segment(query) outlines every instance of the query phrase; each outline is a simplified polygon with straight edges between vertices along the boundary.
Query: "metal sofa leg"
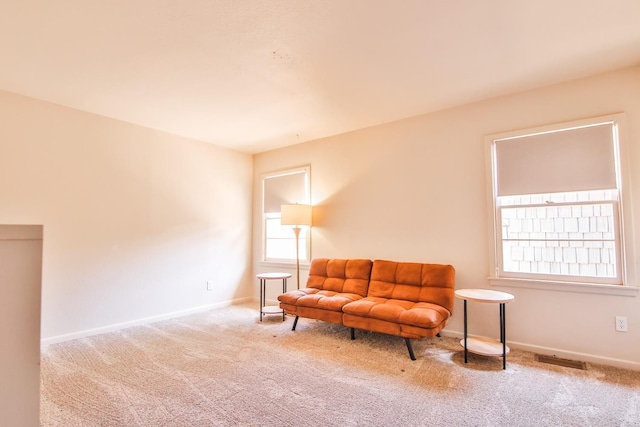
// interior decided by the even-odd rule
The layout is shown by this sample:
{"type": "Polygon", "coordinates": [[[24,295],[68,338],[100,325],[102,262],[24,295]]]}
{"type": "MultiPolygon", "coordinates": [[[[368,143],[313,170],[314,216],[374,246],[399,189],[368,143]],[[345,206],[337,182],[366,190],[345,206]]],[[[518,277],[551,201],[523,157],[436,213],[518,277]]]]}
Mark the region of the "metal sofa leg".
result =
{"type": "Polygon", "coordinates": [[[296,327],[299,317],[297,314],[294,320],[293,325],[291,330],[294,331],[295,331],[296,327]]]}
{"type": "Polygon", "coordinates": [[[355,340],[355,328],[351,328],[351,340],[355,340]]]}
{"type": "Polygon", "coordinates": [[[408,349],[411,360],[416,360],[412,347],[410,338],[405,337],[405,340],[407,348],[408,349]]]}

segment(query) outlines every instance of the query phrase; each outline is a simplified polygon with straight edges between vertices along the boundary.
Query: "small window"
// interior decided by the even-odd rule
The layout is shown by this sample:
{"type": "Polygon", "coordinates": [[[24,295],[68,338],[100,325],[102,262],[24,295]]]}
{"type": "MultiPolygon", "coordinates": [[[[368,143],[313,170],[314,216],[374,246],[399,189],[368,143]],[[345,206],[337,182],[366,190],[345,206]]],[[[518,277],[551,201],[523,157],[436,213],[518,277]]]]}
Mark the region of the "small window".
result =
{"type": "Polygon", "coordinates": [[[610,117],[489,137],[487,141],[490,152],[493,237],[492,277],[597,284],[625,284],[625,267],[624,220],[618,122],[610,117]]]}
{"type": "MultiPolygon", "coordinates": [[[[280,222],[280,215],[281,205],[299,203],[310,204],[309,166],[295,169],[272,173],[264,176],[262,181],[263,195],[263,261],[284,262],[296,262],[296,239],[292,226],[282,226],[280,222]]],[[[302,227],[299,238],[299,257],[302,262],[310,262],[310,246],[309,231],[308,227],[302,227]]]]}

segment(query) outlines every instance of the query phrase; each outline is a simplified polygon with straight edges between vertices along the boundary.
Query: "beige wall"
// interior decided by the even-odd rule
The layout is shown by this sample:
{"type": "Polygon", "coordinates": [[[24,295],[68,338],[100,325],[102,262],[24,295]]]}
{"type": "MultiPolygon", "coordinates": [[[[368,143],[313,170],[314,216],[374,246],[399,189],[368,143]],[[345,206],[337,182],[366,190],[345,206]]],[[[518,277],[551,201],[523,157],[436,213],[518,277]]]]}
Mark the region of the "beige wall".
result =
{"type": "Polygon", "coordinates": [[[0,425],[11,426],[35,427],[39,425],[40,383],[40,316],[42,256],[42,227],[37,225],[0,225],[0,288],[2,292],[0,299],[0,338],[2,345],[0,356],[0,425]]]}
{"type": "Polygon", "coordinates": [[[13,224],[27,223],[44,225],[42,337],[47,342],[71,337],[212,305],[250,296],[251,176],[251,156],[102,117],[0,91],[0,223],[13,224]],[[214,280],[214,290],[206,291],[206,280],[214,280]]]}
{"type": "MultiPolygon", "coordinates": [[[[636,67],[573,82],[469,105],[256,155],[254,159],[254,271],[277,270],[278,266],[266,266],[259,263],[261,243],[260,224],[260,177],[262,173],[304,164],[311,164],[312,201],[315,206],[312,245],[312,257],[358,257],[404,261],[450,263],[457,268],[457,288],[489,287],[488,226],[484,137],[489,134],[625,111],[628,122],[628,142],[633,204],[627,207],[640,212],[640,70],[636,67]]],[[[640,368],[640,296],[619,296],[512,288],[503,288],[517,297],[507,308],[509,342],[514,346],[569,357],[640,368]],[[628,316],[629,333],[614,332],[615,315],[628,316]]],[[[474,305],[470,310],[472,334],[497,336],[498,311],[496,307],[474,305]]],[[[451,334],[462,332],[462,307],[458,301],[454,317],[447,329],[451,334]]],[[[638,246],[640,224],[636,224],[633,241],[638,246]]]]}

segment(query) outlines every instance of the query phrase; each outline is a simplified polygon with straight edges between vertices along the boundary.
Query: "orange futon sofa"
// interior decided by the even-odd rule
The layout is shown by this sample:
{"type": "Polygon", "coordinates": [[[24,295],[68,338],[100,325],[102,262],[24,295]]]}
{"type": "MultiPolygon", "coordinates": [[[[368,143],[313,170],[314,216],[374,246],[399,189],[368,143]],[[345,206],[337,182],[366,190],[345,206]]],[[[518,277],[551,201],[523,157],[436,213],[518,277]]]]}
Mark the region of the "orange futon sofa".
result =
{"type": "Polygon", "coordinates": [[[310,318],[344,325],[351,328],[351,339],[355,339],[355,329],[365,330],[404,337],[411,360],[416,360],[410,340],[436,336],[445,327],[453,312],[455,276],[455,269],[450,265],[430,264],[358,259],[322,259],[312,260],[306,288],[292,291],[279,295],[280,306],[288,314],[296,316],[291,330],[295,330],[299,317],[310,318]]]}

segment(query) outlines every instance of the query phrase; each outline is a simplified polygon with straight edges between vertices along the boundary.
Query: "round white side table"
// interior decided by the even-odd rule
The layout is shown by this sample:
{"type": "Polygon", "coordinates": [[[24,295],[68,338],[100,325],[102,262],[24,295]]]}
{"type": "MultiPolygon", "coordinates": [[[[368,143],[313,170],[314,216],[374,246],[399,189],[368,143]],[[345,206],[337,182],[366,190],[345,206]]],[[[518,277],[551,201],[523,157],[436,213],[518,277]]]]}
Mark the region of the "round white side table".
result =
{"type": "Polygon", "coordinates": [[[483,289],[460,289],[455,291],[455,296],[464,301],[464,338],[460,343],[464,348],[464,362],[467,363],[469,351],[478,354],[488,356],[501,356],[503,359],[503,369],[506,369],[506,356],[510,350],[506,343],[506,315],[505,304],[514,300],[514,296],[506,292],[483,289]],[[500,307],[500,341],[484,338],[468,338],[468,330],[467,301],[486,303],[497,303],[500,307]]]}
{"type": "Polygon", "coordinates": [[[266,306],[266,283],[270,280],[282,280],[282,292],[285,293],[286,291],[287,279],[291,277],[291,274],[287,273],[261,273],[256,276],[260,282],[260,320],[261,322],[264,314],[282,314],[284,322],[285,318],[285,311],[278,306],[266,306]]]}

